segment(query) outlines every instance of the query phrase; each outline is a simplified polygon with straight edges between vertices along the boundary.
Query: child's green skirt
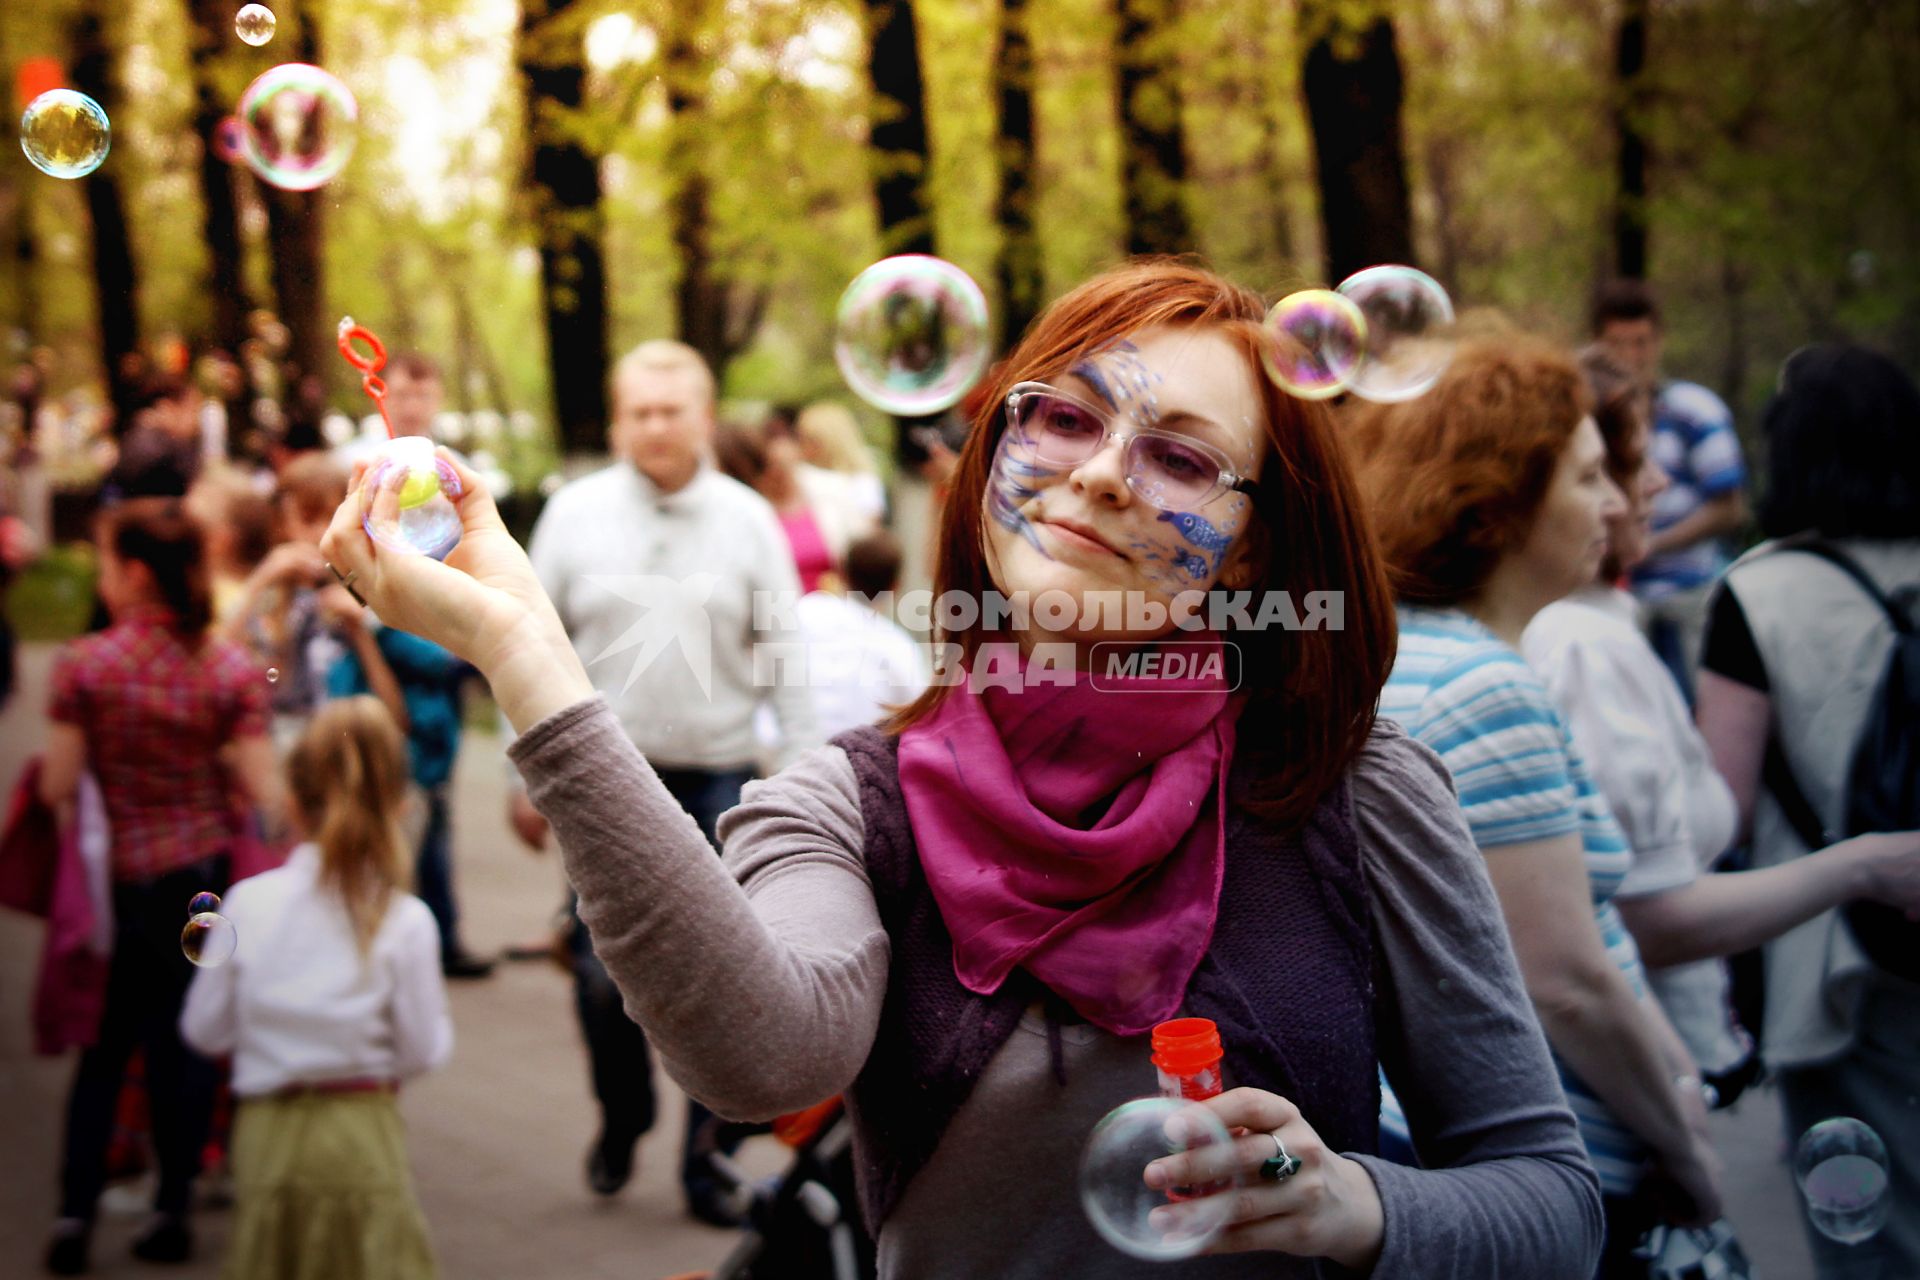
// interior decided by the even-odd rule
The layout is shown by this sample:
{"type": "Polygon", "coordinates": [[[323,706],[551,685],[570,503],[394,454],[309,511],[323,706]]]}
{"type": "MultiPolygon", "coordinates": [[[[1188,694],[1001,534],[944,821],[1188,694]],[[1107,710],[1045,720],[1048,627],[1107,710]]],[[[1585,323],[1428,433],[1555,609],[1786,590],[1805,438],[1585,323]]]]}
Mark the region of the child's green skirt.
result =
{"type": "Polygon", "coordinates": [[[224,1271],[227,1280],[432,1280],[437,1272],[426,1224],[415,1195],[408,1164],[402,1122],[391,1090],[339,1093],[298,1093],[242,1100],[237,1111],[231,1145],[235,1198],[234,1224],[224,1271]]]}

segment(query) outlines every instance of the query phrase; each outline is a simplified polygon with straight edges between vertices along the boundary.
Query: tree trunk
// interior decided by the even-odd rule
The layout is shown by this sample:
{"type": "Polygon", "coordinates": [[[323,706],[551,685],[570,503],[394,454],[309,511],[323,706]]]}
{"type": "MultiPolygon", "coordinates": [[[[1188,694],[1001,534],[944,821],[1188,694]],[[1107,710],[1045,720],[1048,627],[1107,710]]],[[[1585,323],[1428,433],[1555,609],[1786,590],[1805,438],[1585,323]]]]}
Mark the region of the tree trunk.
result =
{"type": "MultiPolygon", "coordinates": [[[[278,314],[290,333],[287,361],[297,372],[287,380],[290,396],[302,375],[326,374],[329,355],[334,351],[334,331],[338,320],[327,317],[324,278],[324,191],[290,191],[269,187],[263,193],[268,219],[268,242],[278,314]]],[[[293,14],[298,24],[291,40],[297,60],[321,65],[316,5],[293,14]]],[[[280,39],[286,37],[290,5],[276,5],[280,39]]]]}
{"type": "Polygon", "coordinates": [[[870,132],[871,169],[883,251],[890,253],[934,253],[932,204],[927,191],[930,162],[923,83],[912,0],[867,0],[870,32],[868,68],[871,89],[870,132]]]}
{"type": "Polygon", "coordinates": [[[1308,47],[1303,68],[1303,88],[1314,140],[1329,283],[1336,283],[1364,267],[1385,263],[1413,264],[1410,203],[1401,127],[1402,75],[1391,20],[1370,14],[1363,28],[1344,23],[1333,0],[1313,0],[1301,9],[1302,32],[1308,47]]]}
{"type": "MultiPolygon", "coordinates": [[[[869,155],[882,252],[890,254],[936,252],[932,208],[927,185],[931,167],[917,30],[911,0],[866,0],[869,30],[868,66],[870,89],[869,155]]],[[[929,455],[911,434],[915,426],[938,419],[893,418],[895,463],[907,474],[916,474],[929,455]]]]}
{"type": "Polygon", "coordinates": [[[1184,204],[1186,166],[1181,133],[1181,105],[1173,27],[1177,19],[1168,0],[1119,0],[1120,44],[1117,52],[1128,248],[1134,254],[1189,252],[1197,248],[1184,204]]]}
{"type": "Polygon", "coordinates": [[[1644,279],[1647,273],[1648,236],[1646,218],[1648,148],[1639,127],[1646,96],[1643,75],[1647,53],[1650,0],[1625,0],[1616,36],[1616,70],[1614,115],[1617,137],[1617,184],[1613,214],[1616,274],[1625,278],[1644,279]]]}
{"type": "Polygon", "coordinates": [[[996,266],[1002,314],[1002,349],[1010,348],[1023,334],[1039,310],[1043,286],[1041,255],[1034,219],[1032,173],[1034,158],[1032,91],[1034,62],[1027,26],[1027,0],[1002,0],[1000,40],[996,61],[998,96],[997,134],[999,182],[995,214],[1001,237],[996,266]]]}
{"type": "Polygon", "coordinates": [[[733,359],[752,342],[764,312],[766,290],[740,285],[715,264],[711,240],[711,184],[698,143],[707,133],[708,92],[712,62],[698,47],[706,12],[704,4],[684,2],[674,7],[675,24],[666,41],[665,58],[672,137],[669,171],[676,185],[671,202],[671,232],[680,267],[675,296],[679,338],[702,353],[719,383],[733,359]]]}
{"type": "Polygon", "coordinates": [[[554,408],[563,447],[570,454],[603,452],[607,422],[608,323],[603,218],[598,160],[578,139],[571,120],[582,109],[586,77],[582,37],[577,30],[550,34],[540,28],[565,14],[576,0],[524,0],[516,54],[526,82],[530,144],[528,178],[540,258],[550,374],[554,408]]]}
{"type": "Polygon", "coordinates": [[[212,306],[211,339],[220,348],[236,355],[247,336],[246,318],[253,305],[246,295],[233,163],[218,157],[214,143],[219,125],[232,111],[215,74],[223,51],[231,45],[233,5],[227,0],[192,0],[191,62],[196,96],[192,126],[200,141],[199,182],[204,214],[204,238],[209,259],[202,287],[212,306]]]}
{"type": "MultiPolygon", "coordinates": [[[[121,368],[138,346],[137,276],[115,164],[107,163],[82,180],[90,217],[93,270],[97,297],[102,360],[117,408],[127,410],[131,389],[122,385],[121,368]]],[[[113,119],[121,107],[111,72],[112,53],[104,29],[106,0],[85,0],[76,14],[72,31],[74,87],[98,101],[113,119]]]]}

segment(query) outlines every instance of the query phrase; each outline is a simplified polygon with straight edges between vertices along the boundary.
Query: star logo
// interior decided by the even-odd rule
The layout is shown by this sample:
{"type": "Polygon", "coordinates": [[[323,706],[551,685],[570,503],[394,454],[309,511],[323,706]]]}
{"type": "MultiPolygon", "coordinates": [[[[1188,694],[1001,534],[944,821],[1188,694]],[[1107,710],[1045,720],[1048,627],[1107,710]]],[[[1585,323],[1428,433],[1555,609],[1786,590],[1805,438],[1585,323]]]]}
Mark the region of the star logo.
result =
{"type": "Polygon", "coordinates": [[[629,651],[636,651],[621,690],[629,690],[660,656],[677,645],[704,695],[711,697],[711,621],[705,607],[720,579],[716,574],[701,572],[679,579],[661,575],[587,575],[584,581],[638,607],[639,613],[629,627],[588,661],[589,666],[629,651]]]}

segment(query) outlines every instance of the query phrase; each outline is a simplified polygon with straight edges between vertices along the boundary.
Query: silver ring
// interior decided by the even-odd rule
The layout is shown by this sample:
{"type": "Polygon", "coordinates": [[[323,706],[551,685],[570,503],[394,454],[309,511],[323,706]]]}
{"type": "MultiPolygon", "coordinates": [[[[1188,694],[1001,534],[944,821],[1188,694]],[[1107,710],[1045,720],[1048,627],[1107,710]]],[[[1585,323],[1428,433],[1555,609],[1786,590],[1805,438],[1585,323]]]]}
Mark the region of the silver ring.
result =
{"type": "Polygon", "coordinates": [[[325,567],[356,602],[365,607],[368,603],[353,586],[358,570],[351,570],[343,575],[340,570],[329,562],[323,561],[325,567]]]}
{"type": "Polygon", "coordinates": [[[1287,1151],[1282,1140],[1276,1131],[1266,1134],[1275,1142],[1276,1154],[1262,1163],[1259,1169],[1259,1174],[1262,1179],[1274,1182],[1282,1182],[1297,1173],[1301,1167],[1302,1162],[1287,1151]]]}

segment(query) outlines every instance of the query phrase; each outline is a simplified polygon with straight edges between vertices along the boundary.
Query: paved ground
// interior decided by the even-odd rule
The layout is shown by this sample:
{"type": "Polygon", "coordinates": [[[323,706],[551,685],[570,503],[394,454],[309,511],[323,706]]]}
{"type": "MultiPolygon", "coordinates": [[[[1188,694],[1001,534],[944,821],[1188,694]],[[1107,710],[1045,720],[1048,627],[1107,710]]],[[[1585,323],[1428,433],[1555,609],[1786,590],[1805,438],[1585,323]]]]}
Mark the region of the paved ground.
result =
{"type": "MultiPolygon", "coordinates": [[[[731,1237],[683,1217],[672,1177],[680,1109],[676,1100],[663,1109],[670,1122],[645,1142],[637,1180],[614,1202],[600,1202],[584,1188],[581,1160],[596,1123],[565,977],[542,963],[507,964],[488,981],[456,985],[451,996],[460,1040],[450,1067],[409,1088],[402,1102],[421,1197],[449,1280],[647,1280],[711,1266],[725,1254],[731,1237]]],[[[31,1274],[53,1209],[60,1118],[72,1059],[35,1059],[29,1052],[25,1016],[41,925],[13,913],[0,913],[0,1260],[0,1275],[31,1274]]],[[[494,950],[540,933],[562,890],[556,865],[521,854],[501,819],[499,741],[477,736],[462,757],[456,785],[460,885],[469,941],[478,949],[494,950]]],[[[1732,1216],[1767,1280],[1800,1280],[1811,1275],[1796,1200],[1781,1163],[1778,1115],[1770,1097],[1757,1097],[1717,1121],[1732,1192],[1732,1216]]],[[[0,719],[0,785],[10,786],[20,764],[41,742],[47,650],[36,646],[25,653],[21,695],[0,719]]],[[[139,1216],[106,1213],[95,1241],[96,1274],[106,1277],[152,1274],[125,1254],[139,1216]]],[[[201,1262],[165,1273],[191,1280],[216,1275],[226,1215],[214,1210],[200,1214],[201,1262]]],[[[763,1172],[779,1166],[779,1149],[760,1139],[749,1146],[748,1163],[763,1172]]]]}

